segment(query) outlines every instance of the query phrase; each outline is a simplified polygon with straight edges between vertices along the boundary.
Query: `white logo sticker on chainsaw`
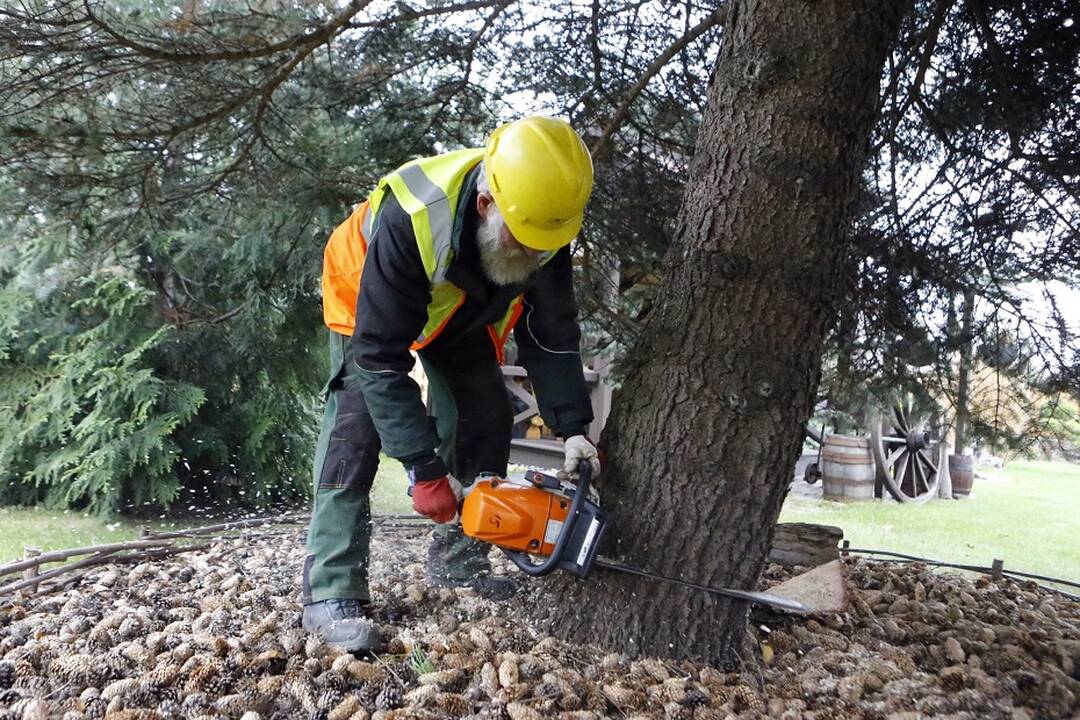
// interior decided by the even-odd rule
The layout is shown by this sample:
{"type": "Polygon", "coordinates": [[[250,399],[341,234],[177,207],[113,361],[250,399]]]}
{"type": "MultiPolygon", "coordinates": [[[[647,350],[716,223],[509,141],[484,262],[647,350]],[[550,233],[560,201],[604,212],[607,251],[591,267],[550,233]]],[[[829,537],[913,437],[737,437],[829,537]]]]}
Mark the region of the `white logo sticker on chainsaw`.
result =
{"type": "Polygon", "coordinates": [[[549,520],[545,529],[544,542],[546,544],[555,544],[562,529],[564,522],[553,519],[549,520]]]}
{"type": "Polygon", "coordinates": [[[593,517],[583,543],[579,552],[576,563],[579,566],[584,566],[589,552],[596,538],[600,525],[599,521],[593,517]]]}

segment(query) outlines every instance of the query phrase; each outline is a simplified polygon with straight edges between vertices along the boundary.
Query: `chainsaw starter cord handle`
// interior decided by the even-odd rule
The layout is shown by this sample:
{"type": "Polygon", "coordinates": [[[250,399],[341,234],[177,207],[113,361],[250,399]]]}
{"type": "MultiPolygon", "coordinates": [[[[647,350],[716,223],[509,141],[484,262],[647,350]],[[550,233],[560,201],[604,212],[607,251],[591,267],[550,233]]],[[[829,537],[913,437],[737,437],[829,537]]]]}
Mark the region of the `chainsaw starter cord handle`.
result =
{"type": "Polygon", "coordinates": [[[579,476],[571,506],[552,553],[539,564],[532,563],[529,554],[503,549],[506,554],[522,572],[535,577],[547,575],[557,568],[567,544],[572,536],[583,503],[588,494],[589,487],[592,477],[592,466],[588,460],[580,460],[578,468],[579,476]]]}

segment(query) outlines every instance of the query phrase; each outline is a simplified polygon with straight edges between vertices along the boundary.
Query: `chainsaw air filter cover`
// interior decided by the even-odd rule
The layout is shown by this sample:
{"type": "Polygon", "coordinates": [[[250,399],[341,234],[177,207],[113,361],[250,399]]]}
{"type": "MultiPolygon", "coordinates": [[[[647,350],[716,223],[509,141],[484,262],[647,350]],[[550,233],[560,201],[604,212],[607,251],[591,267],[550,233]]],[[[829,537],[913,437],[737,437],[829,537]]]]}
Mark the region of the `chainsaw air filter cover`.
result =
{"type": "Polygon", "coordinates": [[[499,478],[479,479],[465,499],[461,515],[463,532],[470,537],[508,549],[539,555],[550,555],[570,509],[570,502],[566,497],[530,484],[520,484],[499,478]]]}
{"type": "Polygon", "coordinates": [[[577,513],[571,517],[574,505],[575,486],[538,472],[529,472],[524,481],[496,478],[485,478],[477,480],[465,498],[461,514],[462,529],[465,535],[498,546],[508,553],[518,566],[531,574],[545,574],[556,568],[569,570],[584,577],[590,569],[608,520],[596,501],[586,494],[577,502],[577,513]],[[542,571],[532,569],[519,553],[547,557],[558,551],[559,556],[542,571]],[[562,549],[558,550],[563,535],[562,549]]]}

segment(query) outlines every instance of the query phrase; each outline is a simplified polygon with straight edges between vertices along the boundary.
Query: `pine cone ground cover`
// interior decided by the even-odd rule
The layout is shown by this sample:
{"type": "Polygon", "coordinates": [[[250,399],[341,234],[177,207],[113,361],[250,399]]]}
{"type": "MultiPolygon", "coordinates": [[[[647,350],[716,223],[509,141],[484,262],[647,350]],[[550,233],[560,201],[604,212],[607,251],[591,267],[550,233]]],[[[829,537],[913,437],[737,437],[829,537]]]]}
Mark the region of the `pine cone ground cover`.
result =
{"type": "MultiPolygon", "coordinates": [[[[370,572],[377,620],[389,646],[380,657],[350,657],[299,629],[299,594],[293,580],[305,553],[299,532],[288,537],[216,542],[204,551],[148,563],[133,583],[131,566],[103,566],[76,588],[0,607],[0,718],[44,711],[46,717],[240,717],[287,718],[432,717],[555,717],[565,720],[611,717],[746,718],[763,716],[881,718],[906,713],[1003,718],[1070,718],[1077,710],[1080,657],[1080,603],[1008,581],[993,583],[942,574],[917,565],[899,566],[851,561],[852,611],[840,617],[815,619],[772,618],[768,633],[753,622],[748,636],[772,650],[742,670],[651,658],[638,658],[558,640],[528,627],[509,605],[494,605],[465,590],[427,588],[424,582],[425,536],[375,534],[370,572]]],[[[784,580],[785,571],[769,568],[766,581],[784,580]]]]}

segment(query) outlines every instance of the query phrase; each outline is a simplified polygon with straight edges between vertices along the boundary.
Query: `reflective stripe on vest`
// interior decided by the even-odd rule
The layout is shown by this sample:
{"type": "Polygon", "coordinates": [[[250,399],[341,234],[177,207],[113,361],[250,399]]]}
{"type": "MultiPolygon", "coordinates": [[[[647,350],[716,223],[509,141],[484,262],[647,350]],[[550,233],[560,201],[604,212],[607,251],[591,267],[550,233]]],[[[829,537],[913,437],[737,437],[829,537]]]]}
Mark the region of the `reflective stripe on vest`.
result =
{"type": "MultiPolygon", "coordinates": [[[[331,238],[325,258],[332,256],[330,245],[343,242],[358,243],[365,255],[367,241],[374,233],[380,205],[387,191],[392,191],[402,209],[409,214],[422,263],[430,283],[430,301],[427,308],[427,321],[420,335],[412,344],[411,349],[417,350],[426,346],[438,336],[465,299],[465,292],[445,279],[446,273],[454,258],[454,236],[456,212],[465,177],[482,159],[484,149],[468,149],[410,162],[383,178],[365,204],[356,210],[363,216],[349,221],[353,237],[338,236],[344,225],[331,238]]],[[[520,296],[512,301],[503,317],[487,328],[501,362],[503,344],[522,311],[522,300],[520,296]]],[[[343,293],[336,293],[344,298],[335,301],[334,318],[343,317],[327,324],[336,331],[350,334],[356,321],[351,317],[356,302],[350,306],[343,293]]],[[[324,260],[324,315],[326,307],[328,263],[324,260]]],[[[542,253],[538,264],[545,264],[556,255],[554,251],[542,253]]],[[[352,298],[358,292],[359,274],[357,269],[352,298]]]]}

